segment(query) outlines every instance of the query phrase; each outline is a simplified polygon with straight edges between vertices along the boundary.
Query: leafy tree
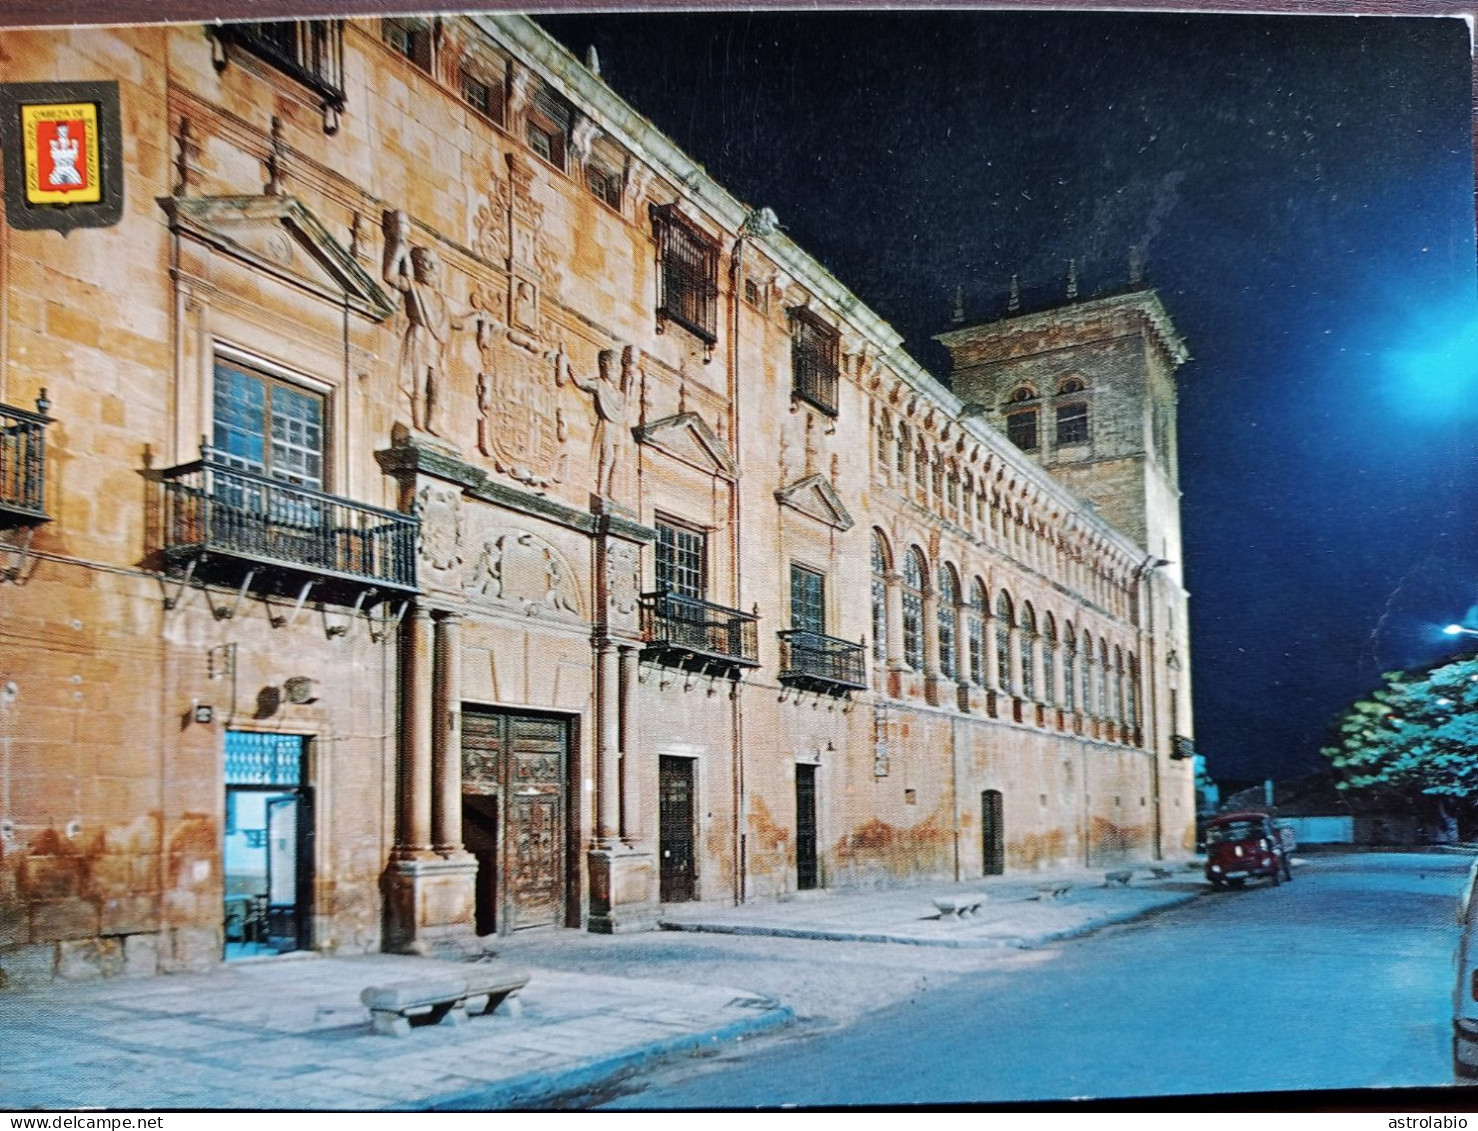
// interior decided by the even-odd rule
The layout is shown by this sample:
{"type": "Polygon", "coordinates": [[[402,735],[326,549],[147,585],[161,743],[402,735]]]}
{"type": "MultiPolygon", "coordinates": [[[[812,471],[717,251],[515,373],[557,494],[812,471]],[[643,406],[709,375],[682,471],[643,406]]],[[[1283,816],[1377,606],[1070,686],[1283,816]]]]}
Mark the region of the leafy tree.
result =
{"type": "Polygon", "coordinates": [[[1332,744],[1321,751],[1343,778],[1336,788],[1409,803],[1424,795],[1433,798],[1443,819],[1450,819],[1452,804],[1470,812],[1478,807],[1478,657],[1466,657],[1420,672],[1396,672],[1383,675],[1384,686],[1348,709],[1335,725],[1332,744]]]}

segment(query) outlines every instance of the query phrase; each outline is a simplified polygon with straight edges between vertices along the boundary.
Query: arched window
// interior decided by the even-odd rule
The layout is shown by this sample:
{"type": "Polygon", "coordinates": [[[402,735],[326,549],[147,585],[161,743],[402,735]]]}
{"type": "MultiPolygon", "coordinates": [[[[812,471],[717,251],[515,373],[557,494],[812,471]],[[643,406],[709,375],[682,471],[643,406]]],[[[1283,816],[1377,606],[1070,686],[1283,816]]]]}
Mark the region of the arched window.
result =
{"type": "Polygon", "coordinates": [[[1094,661],[1094,650],[1092,636],[1085,629],[1082,634],[1080,655],[1082,659],[1082,705],[1083,713],[1090,717],[1094,715],[1094,681],[1093,677],[1094,661]]]}
{"type": "Polygon", "coordinates": [[[890,466],[890,454],[889,449],[892,438],[893,428],[890,414],[884,409],[880,415],[876,436],[876,464],[880,472],[886,474],[890,466]]]}
{"type": "Polygon", "coordinates": [[[1044,677],[1043,700],[1049,706],[1057,706],[1057,677],[1056,672],[1057,650],[1057,627],[1053,615],[1049,612],[1044,615],[1043,642],[1043,673],[1044,677]]]}
{"type": "Polygon", "coordinates": [[[900,422],[898,428],[897,440],[895,452],[895,465],[897,473],[901,478],[906,478],[912,453],[910,431],[906,423],[900,422]]]}
{"type": "Polygon", "coordinates": [[[1097,694],[1100,718],[1112,718],[1115,712],[1114,707],[1109,698],[1110,686],[1109,680],[1110,670],[1110,658],[1109,647],[1105,638],[1100,637],[1099,644],[1099,664],[1097,694]]]}
{"type": "Polygon", "coordinates": [[[914,670],[922,670],[924,663],[923,595],[927,571],[922,553],[917,547],[910,547],[906,557],[902,587],[904,660],[914,670]]]}
{"type": "Polygon", "coordinates": [[[1134,730],[1139,728],[1139,664],[1136,656],[1132,653],[1128,657],[1127,663],[1128,669],[1127,673],[1128,679],[1126,691],[1126,697],[1127,725],[1134,730]]]}
{"type": "Polygon", "coordinates": [[[1116,645],[1113,652],[1113,717],[1118,721],[1124,721],[1124,657],[1121,647],[1116,645]]]}
{"type": "Polygon", "coordinates": [[[1069,711],[1076,711],[1076,679],[1077,647],[1074,629],[1072,621],[1065,621],[1063,636],[1063,662],[1062,667],[1063,689],[1063,707],[1069,711]]]}
{"type": "Polygon", "coordinates": [[[1012,693],[1014,687],[1010,656],[1010,637],[1014,622],[1014,614],[1012,600],[1006,592],[1002,591],[998,596],[996,604],[996,643],[1000,689],[1007,693],[1012,693]]]}
{"type": "Polygon", "coordinates": [[[977,577],[971,586],[970,605],[967,615],[970,682],[979,687],[984,687],[987,668],[986,655],[985,625],[987,613],[987,601],[985,584],[977,577]]]}
{"type": "Polygon", "coordinates": [[[927,492],[929,469],[929,455],[926,445],[921,441],[915,453],[914,478],[919,496],[923,498],[927,492]]]}
{"type": "Polygon", "coordinates": [[[889,556],[886,543],[881,532],[874,530],[872,534],[871,567],[873,654],[875,660],[880,663],[885,662],[887,655],[887,574],[889,570],[889,556]]]}
{"type": "Polygon", "coordinates": [[[952,565],[945,563],[939,568],[937,613],[939,644],[939,665],[942,676],[952,679],[958,678],[956,659],[956,647],[959,592],[959,585],[952,565]]]}
{"type": "Polygon", "coordinates": [[[1028,700],[1036,700],[1036,639],[1037,627],[1035,613],[1030,602],[1023,602],[1020,621],[1021,637],[1020,643],[1021,661],[1022,697],[1028,700]]]}

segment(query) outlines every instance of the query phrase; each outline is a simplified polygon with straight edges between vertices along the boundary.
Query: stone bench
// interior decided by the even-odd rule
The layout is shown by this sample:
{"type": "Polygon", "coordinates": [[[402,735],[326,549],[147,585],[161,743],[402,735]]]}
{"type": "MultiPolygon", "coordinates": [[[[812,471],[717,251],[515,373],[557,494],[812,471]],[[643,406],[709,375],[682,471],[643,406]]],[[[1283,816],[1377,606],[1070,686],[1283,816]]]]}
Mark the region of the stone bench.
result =
{"type": "Polygon", "coordinates": [[[977,911],[986,898],[982,895],[935,897],[932,901],[939,913],[939,918],[943,919],[951,917],[958,918],[971,915],[977,911]]]}
{"type": "Polygon", "coordinates": [[[1112,871],[1105,874],[1105,887],[1122,886],[1128,886],[1133,877],[1133,870],[1120,870],[1118,871],[1112,871]]]}
{"type": "Polygon", "coordinates": [[[1050,883],[1039,885],[1036,890],[1038,900],[1057,900],[1063,898],[1072,890],[1073,884],[1066,882],[1060,883],[1050,883]]]}
{"type": "Polygon", "coordinates": [[[467,974],[421,978],[365,988],[361,994],[361,1001],[370,1011],[373,1031],[380,1035],[405,1036],[409,1033],[413,1020],[418,1024],[463,1024],[468,1018],[468,1002],[482,1001],[480,1013],[500,1012],[514,1017],[521,1013],[522,1005],[517,996],[529,980],[529,974],[518,969],[471,969],[467,974]]]}

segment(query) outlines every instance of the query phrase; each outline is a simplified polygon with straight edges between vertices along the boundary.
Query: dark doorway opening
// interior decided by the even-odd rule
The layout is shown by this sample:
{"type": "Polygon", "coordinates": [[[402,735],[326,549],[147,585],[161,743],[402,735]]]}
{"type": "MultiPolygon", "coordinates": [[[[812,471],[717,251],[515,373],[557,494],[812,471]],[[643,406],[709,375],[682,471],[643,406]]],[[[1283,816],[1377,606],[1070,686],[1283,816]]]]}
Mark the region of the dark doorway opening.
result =
{"type": "Polygon", "coordinates": [[[818,888],[819,875],[817,847],[816,806],[816,769],[814,765],[796,764],[796,858],[798,891],[818,888]]]}
{"type": "Polygon", "coordinates": [[[694,838],[694,761],[690,758],[664,757],[659,758],[659,898],[663,903],[692,901],[696,894],[696,868],[694,838]]]}
{"type": "Polygon", "coordinates": [[[982,791],[982,827],[983,873],[987,875],[1004,875],[1005,863],[1003,820],[1003,794],[997,790],[982,791]]]}
{"type": "Polygon", "coordinates": [[[463,835],[465,848],[476,858],[478,867],[475,882],[475,932],[480,936],[495,934],[498,927],[498,839],[499,805],[497,796],[463,795],[463,835]]]}

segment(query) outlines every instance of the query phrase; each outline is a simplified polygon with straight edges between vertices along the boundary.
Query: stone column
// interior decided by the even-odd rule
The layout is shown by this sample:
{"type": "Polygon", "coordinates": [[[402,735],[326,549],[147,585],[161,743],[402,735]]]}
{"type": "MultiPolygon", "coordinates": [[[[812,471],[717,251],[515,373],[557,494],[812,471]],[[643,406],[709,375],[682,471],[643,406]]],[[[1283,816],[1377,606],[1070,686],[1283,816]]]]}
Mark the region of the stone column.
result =
{"type": "Polygon", "coordinates": [[[419,605],[407,613],[402,637],[400,766],[399,829],[397,853],[403,856],[422,855],[431,849],[431,809],[432,787],[431,726],[432,695],[431,678],[431,628],[429,614],[419,605]]]}
{"type": "Polygon", "coordinates": [[[929,587],[924,590],[922,601],[924,672],[928,679],[937,681],[940,677],[940,648],[938,614],[938,594],[936,589],[929,587]]]}
{"type": "Polygon", "coordinates": [[[902,575],[895,571],[885,574],[886,592],[887,640],[886,644],[888,668],[898,670],[904,667],[903,650],[903,624],[902,575]]]}
{"type": "Polygon", "coordinates": [[[1006,680],[1012,682],[1011,694],[1021,696],[1024,689],[1023,682],[1020,677],[1022,673],[1021,660],[1021,641],[1019,629],[1014,623],[1008,626],[1008,672],[1003,674],[1006,680]]]}
{"type": "Polygon", "coordinates": [[[638,730],[637,709],[638,697],[636,684],[637,654],[634,646],[621,646],[618,650],[618,666],[620,691],[619,760],[619,829],[621,840],[630,845],[640,827],[639,814],[637,810],[638,793],[635,781],[634,750],[638,730]]]}
{"type": "Polygon", "coordinates": [[[596,643],[596,707],[597,729],[596,772],[597,798],[595,840],[598,845],[609,845],[615,840],[619,824],[619,676],[613,643],[603,639],[596,643]]]}
{"type": "Polygon", "coordinates": [[[968,604],[962,601],[955,604],[955,659],[956,681],[961,684],[970,684],[971,680],[970,653],[969,648],[971,610],[968,604]]]}
{"type": "Polygon", "coordinates": [[[985,681],[987,689],[999,692],[1003,689],[996,634],[997,630],[997,618],[988,608],[982,617],[982,631],[984,639],[985,665],[985,681]]]}
{"type": "Polygon", "coordinates": [[[434,617],[433,693],[431,742],[432,762],[432,842],[436,852],[445,855],[463,852],[460,717],[461,691],[461,648],[460,615],[439,611],[434,617]]]}

